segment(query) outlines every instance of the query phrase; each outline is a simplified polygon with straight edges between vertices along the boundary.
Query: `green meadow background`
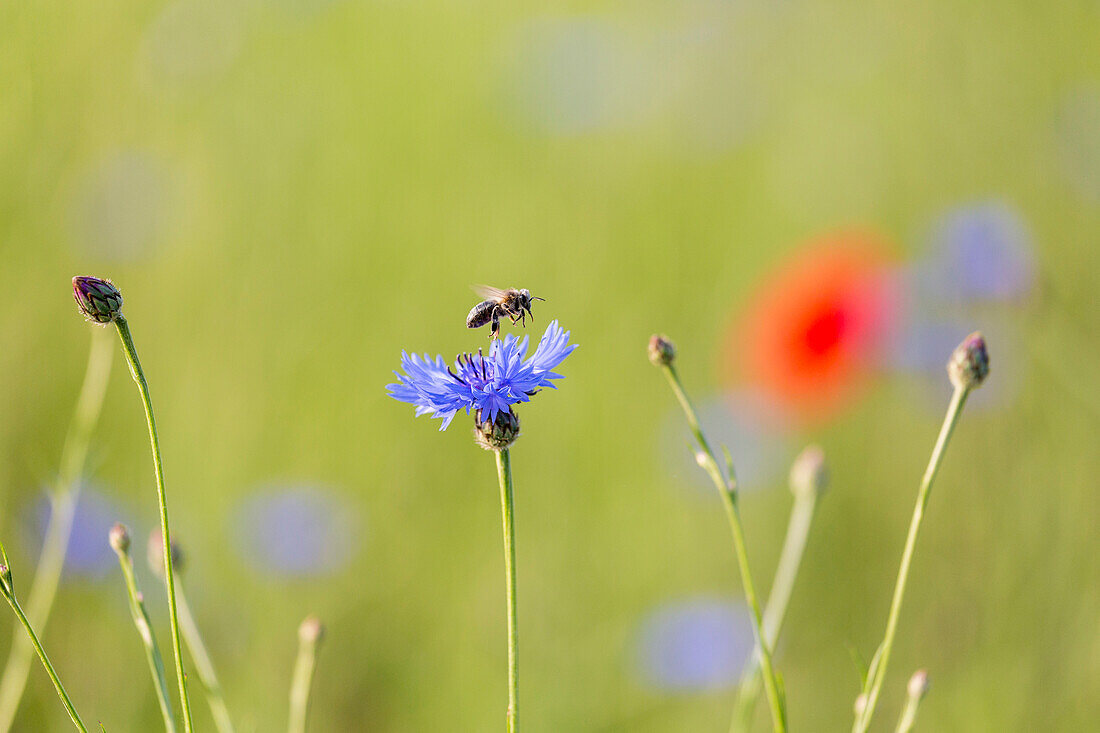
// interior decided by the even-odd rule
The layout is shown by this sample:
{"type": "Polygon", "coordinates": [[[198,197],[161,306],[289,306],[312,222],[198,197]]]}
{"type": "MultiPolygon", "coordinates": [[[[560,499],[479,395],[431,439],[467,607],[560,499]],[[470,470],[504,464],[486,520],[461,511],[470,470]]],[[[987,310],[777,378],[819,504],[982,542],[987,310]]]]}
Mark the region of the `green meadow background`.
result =
{"type": "MultiPolygon", "coordinates": [[[[241,731],[282,730],[299,620],[314,612],[326,622],[311,719],[313,731],[491,731],[503,728],[506,688],[503,566],[495,469],[460,416],[446,433],[384,393],[403,350],[449,355],[485,345],[485,334],[463,328],[472,282],[529,288],[540,296],[532,336],[557,317],[581,346],[560,368],[566,379],[522,408],[524,435],[514,448],[524,731],[726,731],[733,689],[665,690],[639,674],[638,629],[651,610],[675,598],[741,596],[722,507],[677,460],[684,450],[671,393],[644,353],[651,332],[672,336],[689,391],[701,398],[723,390],[728,333],[763,278],[808,238],[844,226],[869,227],[893,243],[899,263],[926,255],[929,222],[961,202],[1003,200],[1028,224],[1036,281],[1026,296],[968,311],[967,320],[990,335],[991,382],[1012,374],[1007,397],[965,413],[930,501],[876,729],[891,730],[912,670],[927,667],[933,686],[919,717],[924,731],[1093,730],[1100,719],[1100,449],[1100,44],[1100,6],[1093,2],[689,2],[595,3],[189,0],[91,3],[35,1],[0,4],[0,536],[9,548],[17,590],[28,588],[37,554],[33,509],[53,475],[84,369],[91,328],[76,315],[68,282],[74,274],[110,276],[120,287],[157,410],[174,531],[188,552],[187,588],[241,731]],[[351,543],[337,566],[312,576],[259,571],[243,557],[237,532],[242,500],[264,486],[319,486],[343,506],[351,543]]],[[[810,440],[823,444],[832,468],[777,656],[795,731],[845,730],[859,683],[850,647],[868,657],[880,639],[912,502],[948,397],[946,377],[915,400],[913,377],[888,371],[833,418],[787,435],[784,461],[810,440]]],[[[112,731],[157,730],[160,719],[116,567],[97,577],[67,572],[43,641],[83,717],[112,731]]],[[[88,478],[143,538],[156,521],[156,502],[141,403],[119,354],[89,461],[88,478]]],[[[757,586],[768,587],[791,505],[782,470],[742,500],[757,586]]],[[[15,730],[66,730],[68,722],[45,673],[35,664],[15,730]]],[[[164,652],[169,653],[166,604],[142,562],[139,571],[164,652]]],[[[213,724],[192,676],[199,730],[213,724]]]]}

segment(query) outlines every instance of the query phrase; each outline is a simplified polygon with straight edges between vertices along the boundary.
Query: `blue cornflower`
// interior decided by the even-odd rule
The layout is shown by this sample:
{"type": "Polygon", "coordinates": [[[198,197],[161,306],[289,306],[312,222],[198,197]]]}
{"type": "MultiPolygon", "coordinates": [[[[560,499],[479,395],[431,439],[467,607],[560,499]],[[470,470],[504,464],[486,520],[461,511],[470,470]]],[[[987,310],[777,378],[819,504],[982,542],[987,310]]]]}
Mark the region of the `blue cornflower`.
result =
{"type": "Polygon", "coordinates": [[[578,345],[569,343],[570,332],[563,330],[556,320],[549,324],[533,355],[527,359],[528,336],[519,339],[509,334],[502,340],[493,341],[487,357],[481,353],[459,355],[452,369],[439,355],[433,360],[427,355],[401,353],[403,374],[395,372],[400,382],[387,385],[387,392],[396,399],[416,406],[416,416],[428,414],[443,420],[440,430],[446,429],[459,410],[473,411],[492,424],[500,413],[509,413],[511,405],[526,401],[542,387],[554,387],[551,380],[563,378],[553,371],[578,345]]]}

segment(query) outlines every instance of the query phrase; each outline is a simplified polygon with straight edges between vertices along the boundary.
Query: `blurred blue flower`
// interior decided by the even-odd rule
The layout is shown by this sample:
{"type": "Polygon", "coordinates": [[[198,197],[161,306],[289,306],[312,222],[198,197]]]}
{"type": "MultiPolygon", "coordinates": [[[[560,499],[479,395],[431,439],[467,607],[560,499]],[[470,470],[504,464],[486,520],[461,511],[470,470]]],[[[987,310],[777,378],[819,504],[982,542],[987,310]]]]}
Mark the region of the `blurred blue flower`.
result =
{"type": "Polygon", "coordinates": [[[269,487],[244,500],[237,511],[230,533],[238,539],[240,551],[250,565],[271,574],[285,576],[304,576],[337,571],[351,559],[355,546],[355,539],[363,534],[356,525],[354,510],[330,492],[311,486],[269,487]]]}
{"type": "Polygon", "coordinates": [[[655,686],[676,691],[719,689],[735,683],[744,664],[753,650],[754,642],[749,612],[742,604],[710,598],[691,598],[668,603],[650,614],[643,622],[639,636],[640,653],[642,666],[640,671],[647,682],[655,686]]]}
{"type": "Polygon", "coordinates": [[[566,358],[578,345],[569,343],[570,332],[563,331],[556,320],[549,324],[533,355],[527,359],[528,337],[517,339],[511,333],[503,339],[492,341],[488,357],[478,354],[464,354],[457,358],[452,370],[439,355],[433,361],[428,355],[402,354],[402,364],[405,374],[395,372],[400,382],[387,385],[387,391],[394,399],[415,405],[417,416],[428,414],[443,420],[440,430],[445,430],[460,409],[484,411],[488,420],[493,422],[499,412],[509,412],[509,405],[527,401],[542,387],[554,387],[551,380],[563,377],[551,371],[566,358]]]}
{"type": "Polygon", "coordinates": [[[960,206],[943,214],[932,226],[932,251],[930,259],[917,268],[918,285],[924,296],[936,302],[946,299],[957,301],[1007,299],[1026,295],[1033,283],[1035,267],[1030,233],[1021,216],[1005,202],[987,201],[960,206]]]}
{"type": "MultiPolygon", "coordinates": [[[[65,559],[65,571],[90,578],[100,578],[116,564],[117,560],[107,541],[108,534],[114,523],[124,520],[117,506],[93,489],[85,485],[78,498],[65,559]]],[[[28,522],[33,529],[29,534],[33,539],[33,553],[39,552],[52,511],[51,503],[48,497],[43,496],[32,505],[28,522]]]]}

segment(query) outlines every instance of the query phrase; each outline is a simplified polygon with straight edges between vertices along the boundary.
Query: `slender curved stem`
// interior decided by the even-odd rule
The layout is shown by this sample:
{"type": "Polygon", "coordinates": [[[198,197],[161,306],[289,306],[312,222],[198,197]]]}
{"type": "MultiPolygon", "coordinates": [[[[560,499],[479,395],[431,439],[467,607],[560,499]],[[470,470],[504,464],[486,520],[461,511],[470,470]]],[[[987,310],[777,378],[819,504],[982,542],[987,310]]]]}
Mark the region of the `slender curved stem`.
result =
{"type": "Polygon", "coordinates": [[[922,697],[918,695],[915,696],[911,693],[907,695],[906,703],[900,715],[896,728],[896,733],[910,733],[914,730],[917,714],[922,697]]]}
{"type": "Polygon", "coordinates": [[[908,576],[915,548],[915,544],[932,485],[942,462],[945,450],[960,416],[969,392],[966,387],[956,387],[954,391],[942,426],[927,468],[922,480],[903,552],[883,640],[870,669],[862,692],[866,697],[866,703],[856,718],[852,729],[853,733],[866,733],[878,701],[895,637],[908,576]]]}
{"type": "Polygon", "coordinates": [[[149,432],[158,496],[163,545],[165,572],[174,657],[185,732],[192,733],[192,719],[183,664],[171,552],[167,504],[159,445],[154,415],[148,385],[138,357],[126,319],[120,314],[115,322],[128,362],[132,376],[139,389],[145,412],[149,432]]]}
{"type": "Polygon", "coordinates": [[[299,650],[295,665],[290,693],[290,709],[288,729],[289,733],[305,733],[313,676],[316,664],[317,639],[300,637],[299,650]]]}
{"type": "MultiPolygon", "coordinates": [[[[816,510],[818,492],[796,492],[786,535],[773,582],[763,613],[763,635],[769,647],[774,649],[780,632],[816,510]]],[[[761,685],[759,665],[755,655],[748,662],[740,680],[734,716],[731,726],[731,733],[747,732],[750,728],[761,685]]]]}
{"type": "Polygon", "coordinates": [[[205,689],[209,706],[219,733],[233,733],[234,729],[229,711],[224,699],[222,689],[209,654],[188,603],[182,579],[177,575],[176,583],[177,599],[179,604],[181,631],[198,675],[205,689]]]}
{"type": "Polygon", "coordinates": [[[504,542],[508,611],[508,640],[509,702],[507,712],[507,732],[512,733],[518,732],[518,639],[515,560],[514,500],[509,451],[506,448],[495,452],[501,495],[503,536],[504,542]]]}
{"type": "Polygon", "coordinates": [[[166,733],[175,733],[176,727],[167,684],[164,665],[141,594],[137,587],[132,561],[128,553],[119,552],[118,556],[128,594],[129,605],[134,624],[142,641],[165,727],[166,733]]]}
{"type": "Polygon", "coordinates": [[[67,711],[76,728],[83,733],[87,733],[87,729],[84,724],[64,688],[30,623],[12,592],[6,590],[0,593],[7,601],[23,626],[34,649],[38,655],[67,711]]]}
{"type": "Polygon", "coordinates": [[[675,368],[670,364],[661,366],[686,416],[690,428],[698,443],[703,456],[702,465],[713,481],[722,499],[733,537],[735,553],[739,567],[743,590],[750,608],[757,655],[760,663],[766,695],[771,709],[774,729],[777,733],[786,732],[786,718],[785,707],[772,661],[770,647],[763,634],[761,613],[749,567],[742,523],[739,511],[734,477],[725,478],[717,460],[702,431],[696,412],[683,388],[675,368]]]}
{"type": "MultiPolygon", "coordinates": [[[[57,482],[51,497],[51,509],[38,566],[27,597],[26,612],[30,623],[45,632],[63,568],[80,492],[80,478],[83,471],[93,430],[98,420],[104,400],[114,352],[106,331],[93,328],[87,367],[75,410],[62,450],[57,482]]],[[[34,650],[28,638],[15,629],[9,658],[0,681],[0,733],[9,733],[24,691],[34,650]]]]}

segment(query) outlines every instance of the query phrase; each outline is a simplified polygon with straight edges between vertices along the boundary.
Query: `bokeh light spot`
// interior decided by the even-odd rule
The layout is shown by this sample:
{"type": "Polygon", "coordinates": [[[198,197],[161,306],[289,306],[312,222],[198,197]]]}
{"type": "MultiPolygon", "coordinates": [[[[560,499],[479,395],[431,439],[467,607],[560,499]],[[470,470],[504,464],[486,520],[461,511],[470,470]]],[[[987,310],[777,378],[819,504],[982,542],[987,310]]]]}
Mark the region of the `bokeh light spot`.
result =
{"type": "Polygon", "coordinates": [[[932,226],[930,258],[917,266],[919,297],[941,304],[945,299],[956,301],[994,299],[1009,299],[1026,295],[1033,285],[1035,268],[1031,236],[1021,216],[1007,204],[998,200],[964,205],[947,211],[932,226]]]}
{"type": "Polygon", "coordinates": [[[1100,203],[1100,84],[1078,88],[1068,95],[1059,112],[1056,127],[1057,142],[1061,165],[1068,179],[1082,196],[1100,203]]]}
{"type": "Polygon", "coordinates": [[[637,122],[642,116],[649,96],[644,93],[644,79],[648,79],[646,57],[629,44],[624,34],[610,22],[578,18],[574,19],[544,19],[524,27],[517,39],[512,55],[517,56],[515,75],[509,82],[509,92],[521,116],[542,132],[561,135],[573,135],[637,122]]]}
{"type": "Polygon", "coordinates": [[[750,616],[746,607],[739,603],[704,597],[676,600],[665,604],[649,614],[642,622],[638,637],[641,676],[647,684],[670,691],[691,691],[723,688],[735,683],[754,646],[750,616]]]}
{"type": "Polygon", "coordinates": [[[802,419],[819,419],[833,414],[877,367],[881,349],[896,324],[899,301],[898,283],[883,239],[870,233],[848,232],[817,239],[762,282],[741,323],[730,335],[725,368],[731,381],[738,379],[738,369],[781,407],[802,419]]]}
{"type": "Polygon", "coordinates": [[[361,536],[361,523],[353,507],[331,491],[312,486],[266,487],[244,500],[237,512],[231,532],[237,538],[240,552],[250,565],[271,575],[293,577],[337,572],[350,561],[359,544],[361,536]]]}
{"type": "Polygon", "coordinates": [[[147,153],[135,150],[120,150],[106,157],[88,171],[79,184],[71,208],[72,233],[76,243],[94,257],[116,262],[130,260],[150,253],[162,236],[168,213],[169,181],[163,167],[147,153]]]}
{"type": "Polygon", "coordinates": [[[242,43],[242,27],[233,3],[219,2],[215,0],[178,0],[165,6],[147,29],[144,41],[144,53],[147,70],[154,84],[176,85],[204,81],[227,68],[237,56],[242,43]]]}
{"type": "MultiPolygon", "coordinates": [[[[65,571],[89,578],[98,579],[117,565],[117,560],[108,543],[108,533],[115,523],[125,519],[117,506],[92,487],[85,484],[77,502],[65,560],[65,571]]],[[[40,552],[52,509],[49,496],[43,495],[33,504],[28,517],[31,530],[27,536],[33,540],[28,548],[32,556],[37,557],[40,552]]]]}

